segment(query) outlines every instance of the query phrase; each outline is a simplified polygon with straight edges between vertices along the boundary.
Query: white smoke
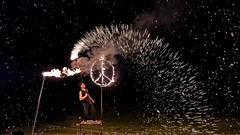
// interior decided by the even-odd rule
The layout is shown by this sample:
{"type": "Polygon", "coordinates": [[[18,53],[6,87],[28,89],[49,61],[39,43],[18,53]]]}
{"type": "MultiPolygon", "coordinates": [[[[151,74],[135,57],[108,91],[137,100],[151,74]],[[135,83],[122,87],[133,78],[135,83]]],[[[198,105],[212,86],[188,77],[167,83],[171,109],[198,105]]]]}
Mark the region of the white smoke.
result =
{"type": "Polygon", "coordinates": [[[83,42],[80,42],[76,43],[71,53],[71,55],[70,59],[73,60],[78,58],[78,53],[82,51],[89,49],[88,48],[83,42]]]}
{"type": "MultiPolygon", "coordinates": [[[[80,68],[82,73],[84,74],[88,74],[91,68],[92,64],[96,61],[100,61],[101,58],[105,58],[103,59],[110,62],[114,65],[117,64],[117,60],[115,56],[121,52],[114,47],[113,43],[109,43],[104,46],[97,46],[93,48],[89,49],[83,42],[78,42],[75,46],[72,52],[71,59],[73,59],[72,64],[71,62],[71,67],[75,69],[80,68]],[[82,57],[79,53],[83,52],[81,51],[86,51],[86,54],[83,56],[82,57]]],[[[99,65],[97,65],[98,68],[102,67],[99,65]]],[[[97,68],[96,70],[98,70],[97,68]]]]}

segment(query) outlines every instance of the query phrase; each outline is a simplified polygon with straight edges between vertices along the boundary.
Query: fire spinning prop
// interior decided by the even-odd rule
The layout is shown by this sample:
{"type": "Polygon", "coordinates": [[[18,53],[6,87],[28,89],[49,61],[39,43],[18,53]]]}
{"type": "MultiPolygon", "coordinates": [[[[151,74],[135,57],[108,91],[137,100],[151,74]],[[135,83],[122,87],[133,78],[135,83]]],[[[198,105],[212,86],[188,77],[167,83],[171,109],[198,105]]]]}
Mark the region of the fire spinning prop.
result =
{"type": "Polygon", "coordinates": [[[104,59],[102,56],[101,59],[98,61],[94,61],[91,67],[90,71],[90,75],[93,82],[101,87],[101,117],[102,115],[103,110],[102,107],[102,88],[105,87],[109,86],[114,82],[114,78],[115,74],[114,67],[109,61],[104,60],[104,59]],[[101,71],[97,70],[99,67],[97,66],[100,64],[100,70],[101,71]],[[108,75],[107,72],[104,72],[108,69],[108,75]]]}
{"type": "Polygon", "coordinates": [[[36,111],[33,125],[32,130],[32,135],[34,135],[36,122],[39,108],[41,97],[44,84],[45,80],[45,77],[52,77],[63,78],[68,76],[72,76],[81,72],[81,70],[80,69],[76,69],[72,70],[66,67],[62,67],[64,68],[62,70],[56,69],[52,69],[51,71],[45,72],[42,73],[43,77],[43,79],[40,92],[38,100],[37,107],[36,111]]]}

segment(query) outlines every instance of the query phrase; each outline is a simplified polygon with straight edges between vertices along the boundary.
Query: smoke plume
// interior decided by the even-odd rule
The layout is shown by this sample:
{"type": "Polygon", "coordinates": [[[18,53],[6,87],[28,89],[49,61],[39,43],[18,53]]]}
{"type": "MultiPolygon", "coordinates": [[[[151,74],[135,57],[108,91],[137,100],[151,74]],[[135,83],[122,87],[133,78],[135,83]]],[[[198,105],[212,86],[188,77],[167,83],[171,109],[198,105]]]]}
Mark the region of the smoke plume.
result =
{"type": "Polygon", "coordinates": [[[141,13],[142,14],[137,15],[133,23],[135,28],[145,28],[151,31],[155,29],[159,29],[172,30],[172,29],[175,24],[175,23],[180,22],[185,19],[182,19],[188,15],[191,8],[192,4],[189,0],[158,0],[153,3],[153,8],[141,13]]]}
{"type": "MultiPolygon", "coordinates": [[[[119,54],[120,51],[117,50],[112,43],[107,43],[104,47],[100,46],[100,45],[84,51],[86,52],[78,55],[80,55],[80,57],[72,61],[71,66],[71,67],[76,69],[79,68],[80,68],[82,73],[84,74],[88,74],[91,68],[93,63],[95,62],[97,63],[94,64],[100,64],[100,62],[97,62],[95,61],[100,61],[101,57],[102,58],[107,61],[111,62],[112,65],[116,65],[117,64],[117,60],[115,56],[119,54]]],[[[101,67],[101,65],[94,66],[99,68],[94,68],[94,70],[99,70],[101,67]]],[[[78,44],[75,45],[76,49],[77,48],[76,46],[81,46],[84,44],[82,43],[78,44]]],[[[110,66],[106,64],[105,66],[106,66],[110,66]]],[[[108,67],[104,67],[106,68],[108,67]]]]}

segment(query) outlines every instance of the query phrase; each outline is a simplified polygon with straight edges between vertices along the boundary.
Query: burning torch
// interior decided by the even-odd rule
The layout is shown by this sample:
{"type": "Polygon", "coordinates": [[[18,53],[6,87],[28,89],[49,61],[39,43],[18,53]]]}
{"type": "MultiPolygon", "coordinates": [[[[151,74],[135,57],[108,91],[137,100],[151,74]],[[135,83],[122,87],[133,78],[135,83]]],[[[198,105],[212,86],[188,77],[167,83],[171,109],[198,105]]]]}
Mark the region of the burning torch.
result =
{"type": "Polygon", "coordinates": [[[81,70],[79,69],[74,69],[72,70],[66,67],[62,67],[64,68],[61,70],[57,69],[53,69],[50,71],[44,72],[42,73],[43,77],[43,79],[40,92],[38,100],[37,107],[36,111],[33,125],[32,130],[32,135],[34,134],[36,122],[39,108],[41,98],[42,92],[44,86],[45,78],[48,77],[52,77],[63,78],[68,76],[72,76],[81,72],[81,70]]]}

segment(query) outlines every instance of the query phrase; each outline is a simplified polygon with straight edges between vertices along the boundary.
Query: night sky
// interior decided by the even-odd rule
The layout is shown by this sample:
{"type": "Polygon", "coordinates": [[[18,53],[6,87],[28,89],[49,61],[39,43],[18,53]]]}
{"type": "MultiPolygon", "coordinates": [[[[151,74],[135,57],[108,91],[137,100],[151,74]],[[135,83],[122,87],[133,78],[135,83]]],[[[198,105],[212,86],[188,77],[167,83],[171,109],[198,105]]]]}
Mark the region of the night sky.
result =
{"type": "MultiPolygon", "coordinates": [[[[179,53],[181,60],[197,68],[205,92],[213,108],[218,108],[219,111],[214,113],[225,115],[237,115],[240,111],[240,95],[239,62],[240,58],[239,45],[240,41],[239,37],[240,21],[240,3],[236,0],[224,0],[220,1],[214,0],[203,0],[199,1],[195,0],[120,0],[122,1],[113,0],[109,1],[105,0],[48,0],[44,1],[34,0],[0,0],[0,97],[0,112],[1,126],[5,126],[15,123],[19,123],[31,125],[34,117],[39,92],[41,87],[43,71],[48,71],[54,68],[71,67],[70,55],[75,43],[87,32],[101,25],[108,26],[112,24],[124,24],[131,25],[137,29],[147,29],[151,34],[151,38],[159,37],[164,39],[163,43],[169,43],[169,47],[174,51],[179,53]]],[[[40,118],[43,120],[50,118],[58,109],[59,115],[71,113],[78,113],[81,109],[73,109],[79,107],[78,96],[78,84],[81,79],[78,75],[61,79],[51,78],[47,78],[43,94],[42,104],[42,108],[47,108],[48,112],[42,111],[40,118]],[[71,103],[72,107],[68,107],[71,103]]],[[[124,80],[129,81],[125,72],[119,78],[122,83],[116,83],[113,89],[123,91],[127,86],[123,86],[124,80]]],[[[83,81],[86,81],[90,88],[98,88],[91,81],[89,76],[85,76],[83,81]]],[[[122,93],[114,92],[119,97],[122,93]]]]}

